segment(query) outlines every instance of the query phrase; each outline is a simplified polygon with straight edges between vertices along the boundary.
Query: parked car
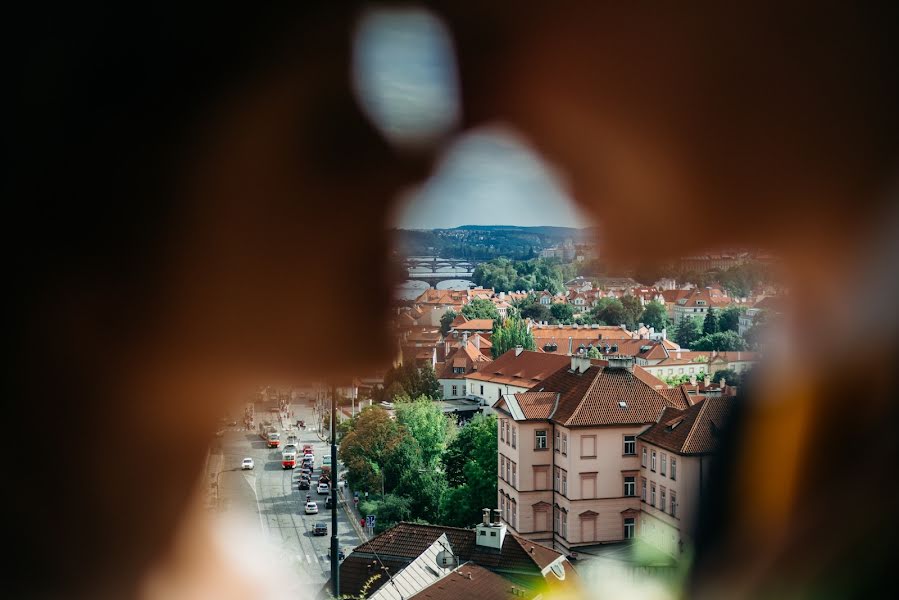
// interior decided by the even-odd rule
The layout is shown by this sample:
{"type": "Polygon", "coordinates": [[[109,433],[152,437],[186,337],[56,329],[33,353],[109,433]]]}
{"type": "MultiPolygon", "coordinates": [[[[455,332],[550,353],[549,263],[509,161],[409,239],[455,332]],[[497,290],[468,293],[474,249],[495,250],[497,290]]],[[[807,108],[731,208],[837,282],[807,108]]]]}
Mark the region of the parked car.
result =
{"type": "MultiPolygon", "coordinates": [[[[339,548],[338,553],[338,560],[342,562],[345,558],[345,554],[343,550],[339,548]]],[[[330,561],[330,548],[327,556],[330,561]]]]}
{"type": "Polygon", "coordinates": [[[319,511],[317,503],[312,501],[305,503],[305,514],[309,515],[310,514],[317,514],[319,511]]]}
{"type": "Polygon", "coordinates": [[[249,457],[243,459],[241,465],[241,469],[245,470],[249,469],[250,470],[254,469],[254,462],[253,458],[249,457]]]}
{"type": "Polygon", "coordinates": [[[319,483],[317,486],[317,491],[319,495],[328,494],[330,491],[330,486],[326,483],[319,483]]]}
{"type": "Polygon", "coordinates": [[[299,482],[298,487],[299,490],[309,490],[310,488],[310,481],[305,479],[301,479],[299,482]]]}
{"type": "Polygon", "coordinates": [[[315,536],[324,536],[328,534],[328,529],[326,523],[316,523],[313,528],[312,534],[315,536]]]}

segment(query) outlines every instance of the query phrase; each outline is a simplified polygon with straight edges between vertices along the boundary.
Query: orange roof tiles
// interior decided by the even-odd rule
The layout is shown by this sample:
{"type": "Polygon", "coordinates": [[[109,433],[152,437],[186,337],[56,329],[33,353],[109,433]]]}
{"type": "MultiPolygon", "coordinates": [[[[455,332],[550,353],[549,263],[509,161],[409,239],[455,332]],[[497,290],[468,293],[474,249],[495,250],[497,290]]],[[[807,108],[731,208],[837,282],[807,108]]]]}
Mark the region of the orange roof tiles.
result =
{"type": "Polygon", "coordinates": [[[519,598],[509,580],[502,576],[470,562],[458,567],[449,574],[410,597],[416,600],[459,600],[459,598],[476,598],[480,600],[510,600],[519,598]]]}
{"type": "Polygon", "coordinates": [[[680,408],[687,408],[686,402],[676,398],[669,398],[659,390],[668,388],[665,384],[639,367],[632,370],[608,367],[605,361],[592,361],[591,366],[582,373],[564,369],[559,371],[539,385],[533,391],[560,391],[559,406],[550,419],[566,426],[616,425],[649,423],[655,421],[664,407],[674,405],[680,408]]]}
{"type": "Polygon", "coordinates": [[[454,327],[454,329],[461,331],[481,330],[486,331],[492,331],[493,327],[493,319],[472,319],[454,327]]]}
{"type": "Polygon", "coordinates": [[[679,454],[689,455],[713,453],[717,450],[721,431],[725,426],[734,406],[732,398],[724,396],[706,398],[684,410],[666,409],[659,417],[658,422],[640,435],[640,439],[679,454]]]}
{"type": "Polygon", "coordinates": [[[491,363],[488,367],[470,375],[469,378],[483,381],[513,385],[524,387],[530,387],[546,378],[556,371],[568,365],[570,360],[566,357],[554,354],[548,354],[532,351],[522,351],[517,357],[514,349],[510,349],[491,363]]]}

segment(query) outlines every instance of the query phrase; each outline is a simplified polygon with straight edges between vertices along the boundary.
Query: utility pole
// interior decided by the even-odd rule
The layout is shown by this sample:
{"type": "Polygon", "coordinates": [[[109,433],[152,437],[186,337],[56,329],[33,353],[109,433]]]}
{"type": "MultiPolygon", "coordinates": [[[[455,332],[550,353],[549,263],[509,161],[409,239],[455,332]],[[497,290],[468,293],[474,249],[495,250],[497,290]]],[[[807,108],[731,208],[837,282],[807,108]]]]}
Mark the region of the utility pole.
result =
{"type": "Polygon", "coordinates": [[[332,383],[331,390],[331,415],[330,419],[331,441],[331,460],[332,470],[330,486],[331,490],[331,562],[332,594],[334,598],[339,598],[340,594],[339,575],[339,547],[337,525],[337,487],[338,475],[336,433],[336,407],[337,401],[336,386],[332,383]]]}

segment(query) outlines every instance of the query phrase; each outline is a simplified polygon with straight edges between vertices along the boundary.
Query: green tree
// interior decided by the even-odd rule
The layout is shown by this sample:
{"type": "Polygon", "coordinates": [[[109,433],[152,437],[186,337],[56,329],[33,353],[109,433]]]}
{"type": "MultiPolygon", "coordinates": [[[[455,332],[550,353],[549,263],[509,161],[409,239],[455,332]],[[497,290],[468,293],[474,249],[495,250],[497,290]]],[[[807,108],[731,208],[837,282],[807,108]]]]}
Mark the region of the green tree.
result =
{"type": "Polygon", "coordinates": [[[453,309],[449,309],[441,316],[440,321],[440,330],[442,335],[446,336],[449,332],[452,322],[456,318],[457,314],[453,309]]]}
{"type": "Polygon", "coordinates": [[[599,359],[601,358],[601,354],[596,346],[590,348],[587,352],[587,357],[593,359],[599,359]]]}
{"type": "Polygon", "coordinates": [[[739,306],[730,306],[721,311],[718,318],[719,331],[725,332],[728,331],[739,332],[739,320],[741,316],[745,311],[745,307],[739,306]]]}
{"type": "Polygon", "coordinates": [[[482,298],[477,298],[462,307],[462,314],[469,319],[492,319],[496,321],[500,318],[496,307],[490,300],[482,298]]]}
{"type": "Polygon", "coordinates": [[[491,338],[492,346],[491,351],[494,358],[498,357],[510,349],[520,345],[526,350],[535,350],[536,346],[533,336],[527,328],[527,323],[522,319],[518,317],[510,317],[501,322],[498,320],[494,321],[493,333],[491,338]]]}
{"type": "Polygon", "coordinates": [[[567,303],[553,303],[550,309],[550,312],[553,318],[557,320],[559,323],[568,324],[572,323],[574,315],[573,307],[567,303]]]}
{"type": "Polygon", "coordinates": [[[691,348],[692,344],[701,336],[701,327],[698,318],[690,317],[685,317],[677,324],[674,336],[674,341],[683,348],[691,348]]]}
{"type": "Polygon", "coordinates": [[[616,298],[601,298],[596,306],[591,311],[596,320],[615,326],[625,323],[627,317],[625,309],[622,303],[616,298]]]}
{"type": "Polygon", "coordinates": [[[744,375],[732,369],[727,369],[723,370],[720,370],[714,373],[711,378],[714,383],[718,383],[723,377],[727,385],[732,386],[740,386],[743,381],[744,375]]]}
{"type": "Polygon", "coordinates": [[[376,516],[375,525],[375,533],[380,533],[402,521],[408,521],[412,519],[411,500],[412,499],[393,494],[388,494],[378,500],[366,500],[360,501],[359,508],[361,513],[365,515],[372,514],[376,516]]]}
{"type": "Polygon", "coordinates": [[[452,526],[467,527],[479,521],[482,507],[495,507],[497,494],[497,423],[495,415],[485,416],[479,415],[462,427],[456,439],[450,446],[443,460],[446,470],[448,483],[457,483],[444,494],[441,511],[445,524],[452,526]]]}
{"type": "Polygon", "coordinates": [[[528,318],[538,322],[545,321],[549,322],[549,321],[553,320],[553,316],[550,310],[547,306],[535,302],[535,303],[528,304],[521,308],[519,313],[522,318],[528,318]]]}
{"type": "Polygon", "coordinates": [[[653,327],[656,331],[660,332],[669,326],[669,321],[665,306],[656,301],[647,302],[640,320],[648,327],[653,327]]]}
{"type": "Polygon", "coordinates": [[[339,457],[347,468],[347,479],[351,487],[371,491],[380,491],[383,477],[382,471],[396,449],[402,442],[407,433],[401,425],[391,418],[383,408],[377,406],[365,407],[353,420],[351,430],[343,436],[339,449],[339,457]]]}
{"type": "Polygon", "coordinates": [[[423,395],[413,400],[407,397],[398,398],[395,408],[396,419],[399,423],[407,428],[411,435],[418,443],[420,448],[423,466],[427,469],[433,469],[456,434],[455,420],[444,414],[439,405],[435,403],[427,396],[423,395]]]}
{"type": "Polygon", "coordinates": [[[747,346],[745,340],[736,333],[731,331],[726,332],[719,332],[702,336],[693,343],[692,349],[700,351],[737,351],[746,350],[747,346]]]}
{"type": "Polygon", "coordinates": [[[636,329],[637,324],[643,312],[643,307],[640,302],[639,299],[631,295],[626,295],[620,300],[624,313],[624,318],[622,322],[626,324],[628,328],[632,330],[636,329]]]}
{"type": "Polygon", "coordinates": [[[702,329],[703,335],[711,335],[719,332],[718,318],[715,310],[713,307],[709,307],[704,319],[702,329]]]}

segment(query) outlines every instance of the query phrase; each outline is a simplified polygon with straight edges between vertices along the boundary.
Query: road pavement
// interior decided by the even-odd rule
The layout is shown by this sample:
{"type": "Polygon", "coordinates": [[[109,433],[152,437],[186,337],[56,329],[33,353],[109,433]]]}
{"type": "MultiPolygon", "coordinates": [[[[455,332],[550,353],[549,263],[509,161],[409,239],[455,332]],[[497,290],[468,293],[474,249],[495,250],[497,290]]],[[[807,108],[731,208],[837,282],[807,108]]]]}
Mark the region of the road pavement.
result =
{"type": "MultiPolygon", "coordinates": [[[[258,518],[260,528],[282,556],[287,559],[302,581],[321,585],[330,578],[330,561],[331,511],[325,508],[325,495],[319,496],[314,488],[321,472],[322,457],[331,450],[313,431],[294,430],[299,439],[299,446],[312,443],[315,456],[315,467],[310,491],[298,490],[298,471],[281,468],[281,448],[269,449],[257,433],[250,431],[232,431],[224,431],[220,439],[223,469],[217,477],[218,499],[217,510],[226,514],[233,511],[239,516],[254,515],[258,518]],[[305,496],[308,492],[318,504],[320,513],[313,515],[304,515],[305,496]],[[328,526],[328,536],[312,536],[313,524],[322,522],[328,526]],[[241,470],[240,465],[243,457],[252,457],[255,462],[254,470],[241,470]]],[[[350,524],[344,507],[338,506],[338,531],[340,546],[346,554],[361,542],[355,528],[350,524]]],[[[295,412],[295,419],[305,419],[308,424],[312,422],[311,406],[295,404],[289,408],[295,412]]],[[[256,406],[257,415],[263,413],[267,407],[256,406]]],[[[288,432],[281,429],[282,446],[288,432]]]]}

